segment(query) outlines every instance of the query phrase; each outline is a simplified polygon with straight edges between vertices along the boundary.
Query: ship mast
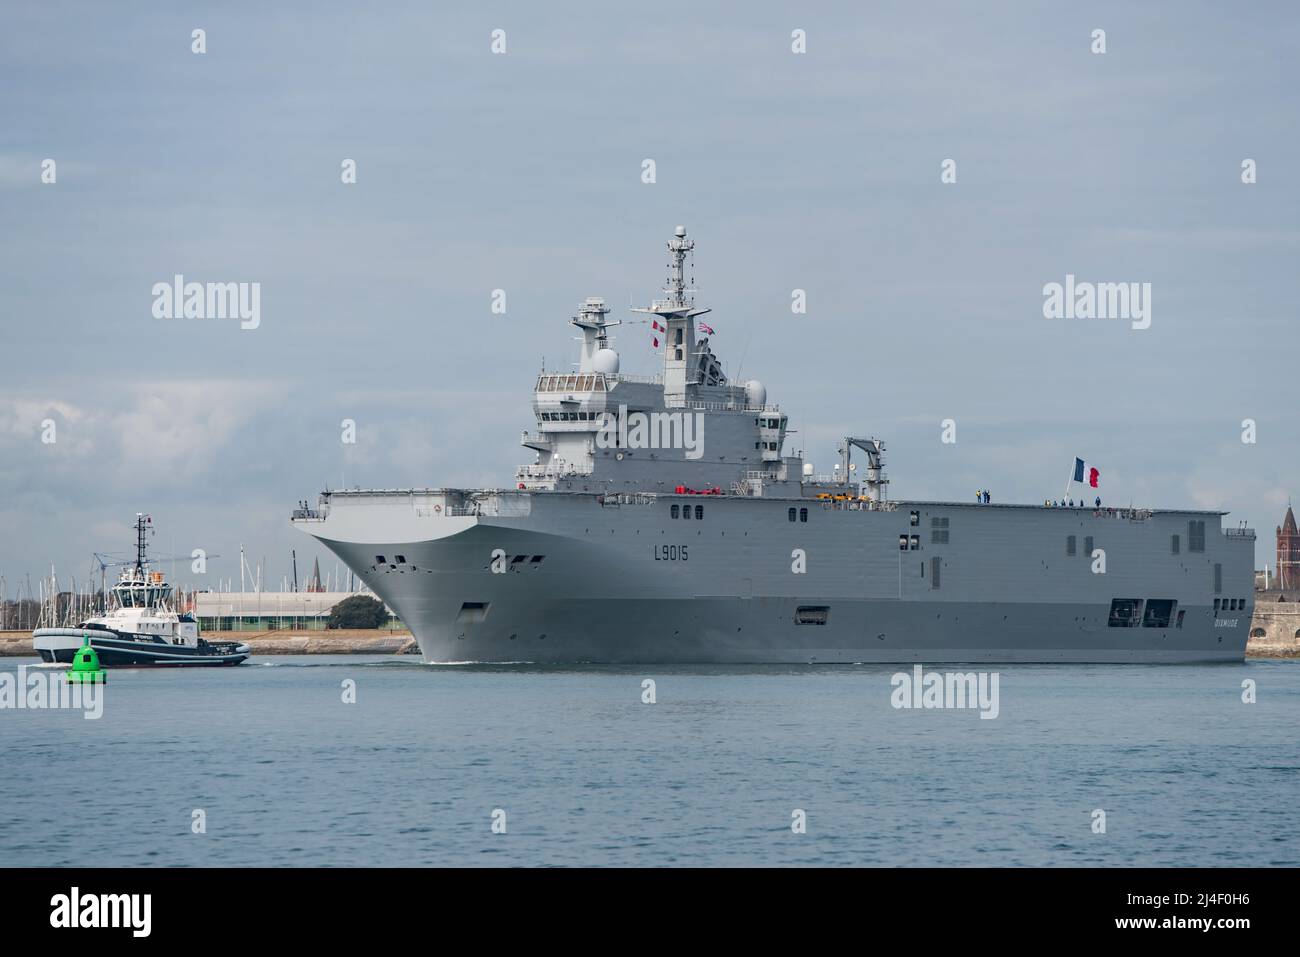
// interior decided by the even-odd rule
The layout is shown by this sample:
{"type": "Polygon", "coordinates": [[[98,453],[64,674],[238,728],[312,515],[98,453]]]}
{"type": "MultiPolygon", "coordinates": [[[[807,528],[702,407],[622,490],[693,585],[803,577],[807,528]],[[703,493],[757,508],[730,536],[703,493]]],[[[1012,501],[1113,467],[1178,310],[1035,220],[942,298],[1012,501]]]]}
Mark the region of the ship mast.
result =
{"type": "Polygon", "coordinates": [[[137,513],[136,529],[137,533],[137,552],[135,566],[135,570],[142,576],[144,571],[146,548],[146,527],[147,517],[142,513],[137,513]]]}
{"type": "Polygon", "coordinates": [[[712,310],[695,308],[693,296],[687,296],[695,291],[687,286],[685,274],[685,260],[695,247],[694,239],[687,239],[685,226],[676,226],[673,239],[666,243],[670,254],[668,282],[664,290],[667,298],[654,300],[648,308],[633,309],[634,312],[658,316],[665,320],[664,347],[664,399],[668,407],[685,405],[686,387],[690,382],[687,371],[694,368],[696,339],[694,318],[712,310]]]}
{"type": "Polygon", "coordinates": [[[582,332],[582,344],[578,371],[584,373],[609,370],[596,368],[595,357],[597,353],[609,349],[608,327],[622,324],[619,320],[609,320],[608,316],[611,310],[600,297],[588,297],[580,307],[578,315],[569,321],[582,332]]]}

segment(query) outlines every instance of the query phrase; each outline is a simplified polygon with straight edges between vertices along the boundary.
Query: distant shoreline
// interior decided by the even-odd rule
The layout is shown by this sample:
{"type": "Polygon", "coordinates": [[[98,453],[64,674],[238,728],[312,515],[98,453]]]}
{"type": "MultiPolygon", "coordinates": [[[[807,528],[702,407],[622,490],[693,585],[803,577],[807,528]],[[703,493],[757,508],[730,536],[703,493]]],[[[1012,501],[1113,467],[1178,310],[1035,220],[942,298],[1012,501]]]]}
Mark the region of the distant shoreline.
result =
{"type": "MultiPolygon", "coordinates": [[[[409,631],[398,631],[357,629],[330,631],[217,632],[208,633],[217,639],[226,640],[236,639],[249,644],[253,656],[302,655],[391,654],[419,654],[418,646],[409,631]]],[[[1300,642],[1259,639],[1250,639],[1246,653],[1247,659],[1300,659],[1300,642]]],[[[34,657],[30,633],[22,631],[2,631],[0,635],[0,657],[34,657]]]]}
{"type": "MultiPolygon", "coordinates": [[[[324,654],[329,655],[354,654],[418,654],[418,648],[411,633],[405,630],[370,629],[340,630],[325,631],[208,632],[205,636],[218,640],[237,640],[249,644],[253,656],[298,655],[324,654]]],[[[0,634],[0,657],[34,657],[31,632],[3,630],[0,634]]]]}

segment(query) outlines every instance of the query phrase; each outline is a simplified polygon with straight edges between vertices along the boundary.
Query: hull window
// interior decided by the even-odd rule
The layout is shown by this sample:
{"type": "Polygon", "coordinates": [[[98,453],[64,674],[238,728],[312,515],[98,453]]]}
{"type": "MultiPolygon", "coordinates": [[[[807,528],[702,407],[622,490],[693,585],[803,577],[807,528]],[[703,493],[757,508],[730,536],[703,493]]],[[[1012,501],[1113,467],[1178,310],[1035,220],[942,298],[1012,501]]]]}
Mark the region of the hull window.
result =
{"type": "Polygon", "coordinates": [[[1146,607],[1142,623],[1144,628],[1168,628],[1173,615],[1175,600],[1151,599],[1146,602],[1146,607]]]}
{"type": "Polygon", "coordinates": [[[483,602],[464,602],[457,617],[457,623],[478,623],[484,620],[488,611],[489,603],[483,602]]]}
{"type": "Polygon", "coordinates": [[[800,625],[824,625],[828,624],[829,610],[828,606],[799,606],[796,612],[796,623],[800,625]]]}
{"type": "Polygon", "coordinates": [[[1141,619],[1142,599],[1113,599],[1108,622],[1108,627],[1136,627],[1141,619]]]}

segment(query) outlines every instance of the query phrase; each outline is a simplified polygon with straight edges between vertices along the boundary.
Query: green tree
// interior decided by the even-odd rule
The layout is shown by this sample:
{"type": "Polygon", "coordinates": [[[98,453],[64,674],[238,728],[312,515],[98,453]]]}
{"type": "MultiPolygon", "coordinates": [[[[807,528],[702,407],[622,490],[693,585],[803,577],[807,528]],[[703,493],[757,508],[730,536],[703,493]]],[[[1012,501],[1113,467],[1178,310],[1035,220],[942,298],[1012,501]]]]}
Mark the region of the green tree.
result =
{"type": "Polygon", "coordinates": [[[327,625],[328,629],[369,629],[380,628],[388,622],[388,614],[382,601],[363,595],[353,595],[337,603],[331,610],[327,625]]]}

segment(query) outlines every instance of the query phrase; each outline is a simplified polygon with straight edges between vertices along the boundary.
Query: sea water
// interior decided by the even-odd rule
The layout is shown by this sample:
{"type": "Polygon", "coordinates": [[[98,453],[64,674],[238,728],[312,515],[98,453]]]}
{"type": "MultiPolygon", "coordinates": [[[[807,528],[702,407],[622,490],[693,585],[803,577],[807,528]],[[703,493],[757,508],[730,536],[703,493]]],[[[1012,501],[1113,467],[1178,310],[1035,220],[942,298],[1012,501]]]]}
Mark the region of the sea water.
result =
{"type": "MultiPolygon", "coordinates": [[[[1300,662],[1260,660],[1217,666],[1005,666],[997,668],[998,713],[990,721],[976,708],[899,708],[895,691],[911,666],[637,667],[429,666],[409,657],[259,657],[238,668],[111,671],[98,721],[69,709],[0,709],[0,866],[491,865],[882,865],[1296,866],[1300,859],[1300,662]]],[[[22,659],[4,659],[0,670],[15,673],[22,659]]]]}

